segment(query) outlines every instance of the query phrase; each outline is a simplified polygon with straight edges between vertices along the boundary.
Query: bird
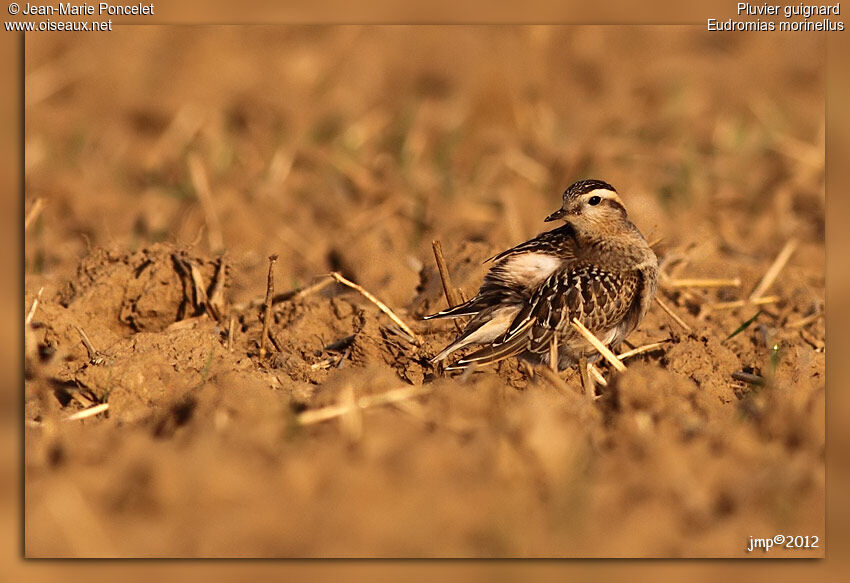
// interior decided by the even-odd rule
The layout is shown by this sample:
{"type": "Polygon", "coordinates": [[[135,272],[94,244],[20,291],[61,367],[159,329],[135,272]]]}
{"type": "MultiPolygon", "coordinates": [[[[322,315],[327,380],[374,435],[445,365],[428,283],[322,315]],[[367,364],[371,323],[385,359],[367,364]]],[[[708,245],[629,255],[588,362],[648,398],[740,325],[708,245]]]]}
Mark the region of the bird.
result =
{"type": "Polygon", "coordinates": [[[625,206],[614,187],[602,180],[586,179],[575,182],[562,193],[562,207],[545,217],[544,222],[562,220],[564,224],[508,249],[484,261],[492,263],[476,295],[463,303],[424,317],[424,319],[471,317],[457,338],[432,358],[431,363],[440,363],[457,351],[472,346],[478,347],[445,369],[454,370],[494,363],[515,356],[532,363],[548,365],[559,371],[580,363],[583,383],[587,377],[587,363],[596,360],[598,354],[592,346],[571,324],[574,317],[606,345],[616,346],[634,330],[647,313],[657,289],[658,260],[645,238],[628,217],[625,206]]]}

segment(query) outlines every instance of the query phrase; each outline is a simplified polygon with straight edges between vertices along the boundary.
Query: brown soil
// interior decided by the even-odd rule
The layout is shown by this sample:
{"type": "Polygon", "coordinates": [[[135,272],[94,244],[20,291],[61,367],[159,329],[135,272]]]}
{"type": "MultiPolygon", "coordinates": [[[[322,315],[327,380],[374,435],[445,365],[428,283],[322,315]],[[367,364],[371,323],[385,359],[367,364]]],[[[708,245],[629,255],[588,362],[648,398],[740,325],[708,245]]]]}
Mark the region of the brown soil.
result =
{"type": "Polygon", "coordinates": [[[819,35],[725,35],[678,27],[332,27],[164,28],[147,26],[88,36],[28,35],[26,47],[26,209],[42,197],[47,206],[26,232],[26,309],[44,288],[26,337],[25,550],[29,557],[102,556],[390,556],[397,557],[824,556],[824,345],[823,44],[819,35]],[[420,316],[446,306],[430,243],[441,239],[454,282],[468,298],[478,288],[488,256],[548,228],[541,219],[558,206],[563,187],[582,177],[603,178],[619,188],[635,222],[654,244],[667,275],[658,295],[693,329],[688,333],[655,305],[629,342],[633,347],[665,339],[663,347],[630,359],[623,375],[600,366],[609,383],[591,403],[571,370],[556,384],[509,361],[469,375],[441,375],[427,361],[457,333],[451,322],[421,322],[420,316]],[[379,297],[418,334],[415,343],[361,294],[335,283],[307,294],[293,295],[336,270],[379,297]],[[759,307],[709,308],[749,296],[788,240],[798,245],[767,294],[778,300],[759,307]],[[268,257],[279,253],[268,355],[259,356],[268,257]],[[778,535],[820,537],[819,548],[746,552],[750,538],[778,535]],[[741,287],[672,288],[674,278],[737,278],[741,287]],[[315,410],[348,405],[345,414],[306,424],[315,410]],[[109,410],[85,419],[64,418],[104,402],[109,410]],[[736,371],[760,376],[760,386],[732,378],[736,371]],[[198,166],[211,187],[206,199],[198,166]],[[81,329],[96,352],[83,347],[81,329]]]}

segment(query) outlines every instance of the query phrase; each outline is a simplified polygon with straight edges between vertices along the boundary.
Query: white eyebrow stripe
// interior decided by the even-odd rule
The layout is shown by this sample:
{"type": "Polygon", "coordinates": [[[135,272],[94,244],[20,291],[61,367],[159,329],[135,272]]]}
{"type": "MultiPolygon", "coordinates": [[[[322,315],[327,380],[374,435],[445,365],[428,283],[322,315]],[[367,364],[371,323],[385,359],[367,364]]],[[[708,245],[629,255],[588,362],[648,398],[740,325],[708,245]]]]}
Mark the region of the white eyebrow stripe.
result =
{"type": "Polygon", "coordinates": [[[621,206],[625,206],[620,198],[617,193],[610,190],[604,189],[596,189],[584,195],[585,197],[599,196],[604,199],[612,200],[618,202],[621,206]]]}

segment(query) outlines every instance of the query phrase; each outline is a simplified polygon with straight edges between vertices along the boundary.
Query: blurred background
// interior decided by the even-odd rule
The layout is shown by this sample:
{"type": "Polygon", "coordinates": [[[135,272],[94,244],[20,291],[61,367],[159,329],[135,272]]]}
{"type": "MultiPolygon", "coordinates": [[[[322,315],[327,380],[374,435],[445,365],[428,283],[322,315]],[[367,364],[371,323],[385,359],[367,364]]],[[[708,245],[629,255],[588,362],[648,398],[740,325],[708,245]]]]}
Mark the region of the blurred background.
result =
{"type": "Polygon", "coordinates": [[[113,34],[79,37],[32,35],[26,43],[26,204],[45,198],[44,221],[28,234],[27,271],[67,277],[88,246],[115,244],[129,248],[160,240],[191,242],[216,253],[226,248],[241,273],[233,291],[237,302],[263,288],[266,255],[280,252],[279,270],[293,287],[333,268],[355,275],[364,286],[387,287],[393,303],[409,302],[433,238],[484,240],[500,249],[543,231],[542,218],[559,204],[561,191],[577,178],[598,177],[622,190],[633,218],[648,237],[702,236],[702,227],[753,251],[775,252],[778,241],[765,232],[823,240],[823,41],[816,35],[715,35],[689,27],[473,27],[192,27],[178,29],[124,26],[113,34]],[[207,208],[198,202],[189,162],[193,157],[214,194],[207,208]],[[705,220],[681,222],[692,215],[705,220]]]}
{"type": "MultiPolygon", "coordinates": [[[[442,307],[433,269],[432,240],[440,239],[460,288],[474,294],[479,260],[548,228],[541,220],[560,205],[561,193],[575,179],[605,179],[619,189],[632,217],[663,258],[676,260],[693,277],[740,277],[746,296],[789,239],[798,243],[775,291],[784,299],[770,323],[778,328],[822,310],[824,291],[824,40],[817,34],[720,35],[692,26],[287,26],[123,27],[105,36],[29,35],[25,42],[25,214],[25,306],[42,290],[42,317],[63,315],[61,290],[98,272],[79,259],[104,246],[114,264],[159,242],[210,257],[225,253],[230,267],[229,301],[244,305],[264,295],[268,255],[277,253],[277,291],[297,290],[333,269],[363,285],[412,322],[425,307],[442,307]]],[[[227,357],[213,371],[192,423],[161,436],[158,414],[174,404],[168,397],[134,404],[122,418],[116,391],[110,418],[43,428],[49,410],[27,409],[26,551],[29,556],[742,556],[748,536],[824,533],[824,471],[823,320],[813,321],[812,342],[794,336],[783,382],[797,389],[746,400],[728,384],[729,367],[764,361],[765,348],[753,329],[723,347],[719,342],[752,313],[739,312],[703,321],[683,293],[670,297],[698,331],[677,338],[679,349],[629,379],[633,391],[589,411],[535,386],[520,390],[505,382],[511,371],[483,375],[467,385],[449,384],[424,406],[424,427],[396,411],[376,412],[354,446],[335,425],[292,437],[282,429],[294,394],[307,393],[306,406],[332,404],[347,384],[380,389],[398,383],[398,366],[354,367],[304,379],[278,374],[274,392],[249,360],[227,357]],[[646,397],[638,388],[657,387],[665,399],[646,397]],[[658,430],[646,436],[647,413],[658,430]],[[798,368],[815,379],[793,377],[798,368]]],[[[154,379],[134,370],[128,388],[157,382],[183,396],[178,373],[196,370],[170,353],[154,379]]],[[[73,313],[117,343],[146,340],[112,323],[96,324],[97,304],[73,313]]],[[[672,333],[663,314],[650,314],[641,341],[672,333]]],[[[53,331],[74,358],[85,357],[77,337],[53,331]]],[[[345,311],[341,303],[324,297],[309,304],[315,312],[345,311]]],[[[696,298],[705,303],[738,298],[710,291],[696,298]]]]}

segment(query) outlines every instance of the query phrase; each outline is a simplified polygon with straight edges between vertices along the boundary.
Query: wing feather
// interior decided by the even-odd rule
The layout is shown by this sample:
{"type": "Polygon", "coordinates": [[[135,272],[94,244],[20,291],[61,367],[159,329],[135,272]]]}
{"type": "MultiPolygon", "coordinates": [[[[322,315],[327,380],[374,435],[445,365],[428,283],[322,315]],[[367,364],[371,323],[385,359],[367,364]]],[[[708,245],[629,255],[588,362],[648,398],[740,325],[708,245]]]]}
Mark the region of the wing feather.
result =
{"type": "Polygon", "coordinates": [[[568,326],[574,316],[596,334],[607,334],[626,317],[640,293],[641,277],[638,272],[628,273],[600,268],[577,257],[575,233],[571,225],[566,224],[496,255],[488,260],[495,263],[487,273],[477,295],[467,302],[424,318],[473,316],[461,335],[435,357],[434,361],[442,360],[456,350],[475,344],[484,346],[453,363],[447,370],[462,368],[474,364],[489,364],[526,353],[546,356],[553,336],[557,334],[562,350],[578,349],[585,342],[568,326]],[[499,318],[498,324],[492,321],[497,313],[499,318]]]}
{"type": "Polygon", "coordinates": [[[575,256],[575,229],[569,224],[565,224],[559,228],[541,233],[529,240],[519,244],[487,259],[485,262],[497,262],[509,256],[533,251],[554,255],[569,260],[575,256]]]}

